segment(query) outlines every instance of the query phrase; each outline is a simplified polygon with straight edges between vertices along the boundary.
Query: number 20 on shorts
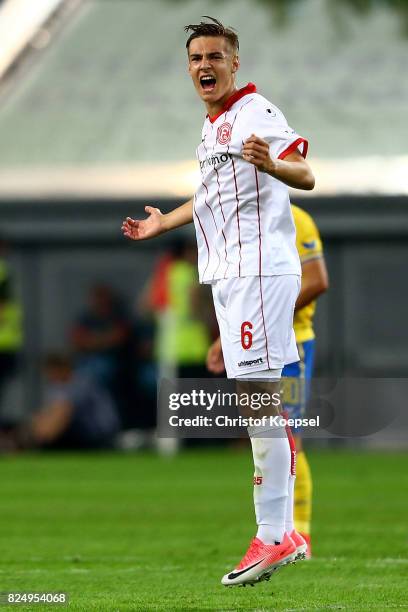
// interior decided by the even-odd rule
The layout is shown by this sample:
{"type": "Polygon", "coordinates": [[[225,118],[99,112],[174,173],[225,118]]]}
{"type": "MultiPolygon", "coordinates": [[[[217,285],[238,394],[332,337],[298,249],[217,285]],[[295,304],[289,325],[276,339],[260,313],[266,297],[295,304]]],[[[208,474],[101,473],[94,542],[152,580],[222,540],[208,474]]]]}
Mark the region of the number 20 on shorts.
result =
{"type": "Polygon", "coordinates": [[[241,326],[241,344],[244,350],[247,350],[251,348],[253,340],[253,336],[250,330],[252,330],[253,326],[251,322],[247,321],[244,321],[241,326]]]}

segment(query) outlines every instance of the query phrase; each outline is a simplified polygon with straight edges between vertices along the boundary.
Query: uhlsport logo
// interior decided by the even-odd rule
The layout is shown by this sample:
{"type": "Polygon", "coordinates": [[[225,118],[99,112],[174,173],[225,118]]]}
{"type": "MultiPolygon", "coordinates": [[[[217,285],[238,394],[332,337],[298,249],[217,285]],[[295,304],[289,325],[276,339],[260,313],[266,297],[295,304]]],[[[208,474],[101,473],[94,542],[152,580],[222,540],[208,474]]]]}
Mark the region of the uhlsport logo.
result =
{"type": "Polygon", "coordinates": [[[237,367],[250,366],[260,364],[261,364],[264,362],[262,357],[259,357],[261,358],[246,361],[242,361],[237,364],[239,366],[237,367]]]}
{"type": "Polygon", "coordinates": [[[225,122],[218,128],[217,133],[217,142],[222,145],[226,145],[227,144],[231,141],[231,137],[232,127],[228,122],[225,122]]]}

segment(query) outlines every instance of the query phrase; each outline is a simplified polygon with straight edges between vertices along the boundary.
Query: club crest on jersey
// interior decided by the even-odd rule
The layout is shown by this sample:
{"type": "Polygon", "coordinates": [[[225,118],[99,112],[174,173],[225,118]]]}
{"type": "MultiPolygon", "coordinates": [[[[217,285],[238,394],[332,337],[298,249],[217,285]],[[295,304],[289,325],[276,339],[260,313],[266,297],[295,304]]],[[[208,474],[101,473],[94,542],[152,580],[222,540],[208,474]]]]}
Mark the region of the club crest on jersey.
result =
{"type": "Polygon", "coordinates": [[[228,122],[225,122],[218,128],[217,133],[217,142],[222,145],[226,145],[227,144],[231,141],[231,137],[232,127],[228,122]]]}

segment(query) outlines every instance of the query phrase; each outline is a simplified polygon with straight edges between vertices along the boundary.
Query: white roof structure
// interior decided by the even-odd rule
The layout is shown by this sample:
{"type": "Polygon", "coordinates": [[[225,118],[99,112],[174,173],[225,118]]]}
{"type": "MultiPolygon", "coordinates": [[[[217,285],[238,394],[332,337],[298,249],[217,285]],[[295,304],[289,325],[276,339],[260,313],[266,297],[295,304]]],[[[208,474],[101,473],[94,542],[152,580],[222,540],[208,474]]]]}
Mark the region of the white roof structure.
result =
{"type": "Polygon", "coordinates": [[[193,0],[187,3],[162,0],[85,0],[64,30],[39,56],[0,104],[0,194],[16,194],[36,189],[45,194],[73,192],[107,192],[143,195],[189,195],[195,186],[194,150],[199,140],[204,111],[187,75],[184,24],[197,22],[203,13],[212,14],[238,30],[242,52],[238,85],[255,82],[259,90],[283,110],[290,124],[310,141],[310,155],[317,177],[315,194],[360,193],[408,194],[407,167],[408,120],[408,81],[406,71],[408,40],[402,37],[395,14],[378,9],[363,19],[343,8],[334,16],[329,13],[327,0],[307,0],[296,5],[286,26],[273,23],[273,15],[264,4],[245,0],[231,0],[215,5],[193,0]]]}

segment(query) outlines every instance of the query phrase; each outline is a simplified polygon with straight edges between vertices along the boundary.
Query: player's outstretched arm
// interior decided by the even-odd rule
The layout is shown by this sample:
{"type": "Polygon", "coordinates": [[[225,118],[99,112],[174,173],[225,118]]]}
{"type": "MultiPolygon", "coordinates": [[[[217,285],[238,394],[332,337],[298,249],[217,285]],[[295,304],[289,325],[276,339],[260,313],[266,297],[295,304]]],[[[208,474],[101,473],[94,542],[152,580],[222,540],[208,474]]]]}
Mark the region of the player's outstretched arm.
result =
{"type": "Polygon", "coordinates": [[[125,237],[134,240],[143,240],[152,238],[168,231],[192,222],[193,220],[193,199],[190,200],[165,215],[157,208],[146,206],[145,210],[148,215],[147,219],[139,220],[135,220],[129,217],[124,220],[122,226],[122,231],[125,237]]]}
{"type": "Polygon", "coordinates": [[[288,154],[284,160],[270,158],[269,143],[253,134],[244,144],[242,152],[244,159],[258,168],[259,171],[267,173],[291,187],[306,190],[313,190],[315,183],[314,176],[309,165],[298,151],[288,154]]]}

